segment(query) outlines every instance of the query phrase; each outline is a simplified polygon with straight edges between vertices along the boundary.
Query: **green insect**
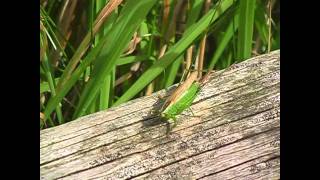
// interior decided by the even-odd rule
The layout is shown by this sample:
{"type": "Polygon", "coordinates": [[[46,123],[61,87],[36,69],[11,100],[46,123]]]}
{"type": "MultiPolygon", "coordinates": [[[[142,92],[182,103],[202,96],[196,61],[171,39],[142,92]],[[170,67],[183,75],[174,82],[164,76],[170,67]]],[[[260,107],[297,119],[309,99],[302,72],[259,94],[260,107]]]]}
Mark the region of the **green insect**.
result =
{"type": "Polygon", "coordinates": [[[162,117],[166,118],[170,123],[172,118],[174,124],[176,121],[176,116],[182,113],[186,108],[190,107],[192,103],[197,95],[200,89],[200,85],[196,82],[194,82],[189,89],[182,94],[176,102],[168,106],[165,110],[161,112],[161,117],[162,117]]]}
{"type": "Polygon", "coordinates": [[[182,113],[185,109],[189,108],[199,92],[204,81],[205,80],[206,80],[208,76],[206,76],[200,81],[197,80],[197,78],[198,72],[192,72],[188,78],[187,77],[186,81],[179,86],[177,88],[172,94],[164,103],[161,109],[160,110],[160,116],[166,119],[169,123],[173,123],[175,127],[176,123],[176,116],[182,113]]]}

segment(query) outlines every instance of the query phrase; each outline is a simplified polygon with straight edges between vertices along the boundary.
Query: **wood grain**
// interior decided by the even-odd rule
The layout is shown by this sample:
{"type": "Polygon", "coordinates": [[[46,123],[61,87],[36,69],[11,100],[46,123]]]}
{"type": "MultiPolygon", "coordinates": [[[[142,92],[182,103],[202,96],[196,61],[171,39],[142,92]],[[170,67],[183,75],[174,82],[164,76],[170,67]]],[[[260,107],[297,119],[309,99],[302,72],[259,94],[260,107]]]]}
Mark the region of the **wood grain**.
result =
{"type": "Polygon", "coordinates": [[[280,179],[280,49],[265,55],[258,56],[232,66],[227,69],[213,73],[196,98],[191,108],[195,116],[187,110],[177,118],[178,125],[168,133],[168,124],[161,120],[153,111],[159,109],[162,103],[158,100],[157,95],[167,96],[174,90],[175,86],[148,96],[133,100],[114,108],[86,116],[60,126],[40,131],[40,165],[41,179],[280,179]]]}

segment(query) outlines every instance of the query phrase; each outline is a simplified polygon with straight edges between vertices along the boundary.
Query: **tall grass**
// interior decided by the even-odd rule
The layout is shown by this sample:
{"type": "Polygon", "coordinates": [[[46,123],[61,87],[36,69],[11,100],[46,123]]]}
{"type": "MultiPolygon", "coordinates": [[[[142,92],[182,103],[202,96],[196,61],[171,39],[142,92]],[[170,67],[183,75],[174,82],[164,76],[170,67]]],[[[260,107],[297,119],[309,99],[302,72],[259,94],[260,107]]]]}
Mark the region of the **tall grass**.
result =
{"type": "Polygon", "coordinates": [[[190,69],[208,70],[225,68],[236,62],[279,48],[280,38],[279,1],[271,0],[245,0],[241,1],[233,0],[145,0],[141,1],[129,0],[55,1],[42,0],[40,6],[40,78],[40,129],[51,127],[70,121],[82,116],[116,106],[135,98],[153,93],[153,92],[170,86],[182,80],[182,76],[190,69]]]}

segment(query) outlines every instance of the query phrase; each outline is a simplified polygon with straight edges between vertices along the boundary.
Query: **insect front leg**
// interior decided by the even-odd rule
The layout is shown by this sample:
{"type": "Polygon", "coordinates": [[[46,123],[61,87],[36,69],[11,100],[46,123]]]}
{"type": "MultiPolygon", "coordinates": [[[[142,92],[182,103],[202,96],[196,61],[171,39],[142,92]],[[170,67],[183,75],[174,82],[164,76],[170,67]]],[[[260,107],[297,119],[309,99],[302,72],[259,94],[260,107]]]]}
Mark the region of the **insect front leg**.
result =
{"type": "Polygon", "coordinates": [[[167,135],[170,131],[171,133],[171,130],[177,126],[177,122],[176,117],[171,117],[171,118],[167,120],[167,135]]]}

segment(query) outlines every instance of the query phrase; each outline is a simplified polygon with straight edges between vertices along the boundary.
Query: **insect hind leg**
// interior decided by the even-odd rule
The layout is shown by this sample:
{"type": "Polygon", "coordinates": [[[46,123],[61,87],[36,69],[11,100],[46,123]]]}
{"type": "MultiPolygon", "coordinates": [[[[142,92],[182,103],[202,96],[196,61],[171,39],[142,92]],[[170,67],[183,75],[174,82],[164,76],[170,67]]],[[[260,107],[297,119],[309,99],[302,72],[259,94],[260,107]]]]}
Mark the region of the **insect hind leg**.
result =
{"type": "Polygon", "coordinates": [[[190,107],[188,107],[189,112],[190,111],[192,115],[181,113],[181,115],[191,117],[199,117],[199,118],[202,116],[197,116],[195,115],[190,107]]]}
{"type": "Polygon", "coordinates": [[[188,110],[190,110],[190,112],[191,112],[193,116],[195,116],[191,108],[189,107],[188,106],[188,110]]]}

